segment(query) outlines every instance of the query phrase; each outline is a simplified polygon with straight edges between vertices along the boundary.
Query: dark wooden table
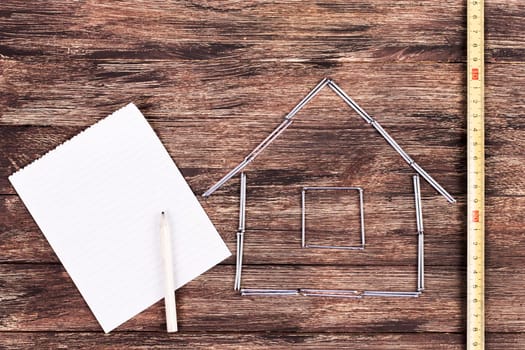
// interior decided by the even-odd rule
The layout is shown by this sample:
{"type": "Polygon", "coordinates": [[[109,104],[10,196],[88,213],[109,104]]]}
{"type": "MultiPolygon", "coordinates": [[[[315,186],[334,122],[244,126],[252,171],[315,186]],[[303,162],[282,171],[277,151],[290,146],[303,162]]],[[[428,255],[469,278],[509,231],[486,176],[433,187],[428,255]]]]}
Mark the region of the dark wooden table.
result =
{"type": "MultiPolygon", "coordinates": [[[[0,9],[0,348],[124,348],[128,349],[171,348],[392,349],[465,348],[465,212],[466,188],[465,139],[466,1],[358,0],[346,1],[115,1],[2,1],[0,9]],[[180,333],[166,335],[162,302],[157,304],[105,336],[59,261],[7,180],[7,176],[128,102],[135,102],[153,126],[195,192],[199,194],[242,159],[323,76],[331,76],[390,132],[402,146],[459,200],[451,206],[426,183],[422,184],[426,237],[426,292],[418,299],[365,298],[361,299],[241,297],[233,291],[234,255],[177,292],[180,333]]],[[[378,135],[327,89],[297,116],[297,122],[249,167],[244,286],[414,289],[416,281],[416,233],[410,169],[378,135]],[[300,249],[300,186],[307,185],[357,185],[365,187],[367,247],[364,252],[300,249]]],[[[487,349],[523,349],[525,345],[524,289],[525,233],[524,143],[525,7],[520,0],[487,0],[486,6],[487,270],[487,349]]],[[[238,208],[238,178],[202,203],[233,252],[238,208]]],[[[323,199],[313,214],[318,239],[352,240],[356,212],[341,213],[340,202],[323,199]]]]}

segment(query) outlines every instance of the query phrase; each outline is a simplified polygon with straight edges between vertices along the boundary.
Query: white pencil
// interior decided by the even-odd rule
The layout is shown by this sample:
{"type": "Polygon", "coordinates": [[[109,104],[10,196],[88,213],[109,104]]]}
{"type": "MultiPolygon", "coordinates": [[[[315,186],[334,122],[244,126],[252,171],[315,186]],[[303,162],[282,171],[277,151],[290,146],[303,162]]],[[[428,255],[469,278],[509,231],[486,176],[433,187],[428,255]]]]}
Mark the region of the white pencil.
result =
{"type": "Polygon", "coordinates": [[[165,286],[165,305],[167,328],[167,332],[178,332],[175,297],[174,288],[175,290],[174,281],[173,262],[172,253],[171,234],[168,223],[166,212],[161,212],[161,225],[160,229],[161,233],[161,251],[164,268],[165,286]]]}

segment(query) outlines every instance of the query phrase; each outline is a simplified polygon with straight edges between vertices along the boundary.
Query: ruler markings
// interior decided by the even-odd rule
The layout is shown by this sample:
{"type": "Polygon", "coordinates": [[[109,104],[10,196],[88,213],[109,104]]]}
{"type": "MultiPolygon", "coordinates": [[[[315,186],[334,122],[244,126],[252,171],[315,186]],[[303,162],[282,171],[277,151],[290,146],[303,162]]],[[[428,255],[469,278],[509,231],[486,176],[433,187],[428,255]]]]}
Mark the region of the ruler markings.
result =
{"type": "Polygon", "coordinates": [[[484,310],[484,249],[485,241],[484,236],[485,232],[484,223],[484,192],[485,188],[484,179],[484,30],[484,0],[467,0],[467,216],[467,326],[466,330],[467,336],[467,350],[484,350],[484,323],[485,319],[484,310]]]}

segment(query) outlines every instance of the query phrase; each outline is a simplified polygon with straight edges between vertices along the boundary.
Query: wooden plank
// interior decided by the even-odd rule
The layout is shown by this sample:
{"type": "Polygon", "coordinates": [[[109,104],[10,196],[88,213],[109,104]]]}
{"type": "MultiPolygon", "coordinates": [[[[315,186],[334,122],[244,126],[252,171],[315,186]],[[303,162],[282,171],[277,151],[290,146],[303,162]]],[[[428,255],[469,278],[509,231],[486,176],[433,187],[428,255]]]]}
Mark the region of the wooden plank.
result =
{"type": "MultiPolygon", "coordinates": [[[[269,63],[247,60],[245,65],[257,67],[258,74],[234,76],[220,67],[235,65],[235,60],[199,65],[170,61],[93,63],[71,60],[59,63],[40,59],[28,63],[5,59],[1,61],[2,77],[0,84],[4,92],[1,100],[2,124],[65,125],[88,126],[133,99],[158,130],[171,125],[179,129],[183,126],[207,130],[205,137],[220,133],[232,151],[239,147],[233,138],[247,133],[252,127],[260,127],[262,135],[268,133],[291,107],[325,74],[332,75],[365,108],[387,127],[397,126],[426,129],[444,128],[455,134],[464,130],[463,109],[463,71],[461,65],[427,64],[414,67],[409,64],[359,64],[329,70],[292,63],[269,63]],[[103,82],[111,87],[105,89],[103,82]],[[209,128],[211,122],[215,128],[209,128]]],[[[523,92],[511,88],[525,77],[525,65],[490,65],[487,75],[487,113],[492,116],[487,121],[487,137],[495,143],[487,146],[509,147],[509,143],[491,136],[493,132],[500,132],[503,126],[510,132],[521,130],[520,118],[512,118],[512,129],[506,123],[511,116],[521,113],[505,102],[510,93],[516,102],[523,100],[523,92]]],[[[309,119],[324,111],[331,119],[347,112],[348,108],[332,94],[328,92],[323,94],[306,109],[300,119],[309,119]]],[[[360,125],[349,117],[344,126],[360,125]]],[[[412,133],[411,139],[423,137],[420,133],[412,133]]],[[[241,150],[252,145],[241,142],[241,150]]],[[[443,138],[442,143],[458,145],[443,138]]],[[[427,142],[432,142],[433,138],[426,137],[427,142]]],[[[257,128],[250,134],[256,136],[257,128]]]]}
{"type": "MultiPolygon", "coordinates": [[[[229,57],[197,63],[183,60],[132,60],[91,61],[71,59],[63,60],[53,57],[32,57],[26,60],[4,59],[0,61],[2,96],[2,124],[88,126],[130,101],[134,101],[151,121],[165,121],[163,127],[193,124],[194,128],[204,129],[208,138],[217,134],[237,136],[248,128],[264,121],[267,132],[271,131],[288,111],[326,75],[333,77],[366,110],[387,126],[392,125],[413,127],[417,124],[429,123],[421,127],[455,129],[465,124],[463,118],[457,115],[462,109],[463,97],[463,70],[461,65],[429,63],[414,66],[410,63],[350,63],[336,67],[313,66],[298,62],[272,62],[255,60],[250,57],[236,58],[229,57]],[[222,126],[218,121],[233,122],[222,126]]],[[[332,92],[327,89],[302,113],[301,120],[324,111],[332,119],[342,114],[349,126],[362,124],[361,118],[348,119],[350,109],[332,92]]]]}
{"type": "Polygon", "coordinates": [[[525,334],[521,333],[489,333],[487,332],[485,336],[486,346],[487,349],[502,349],[500,350],[509,349],[519,349],[525,347],[525,334]]]}
{"type": "MultiPolygon", "coordinates": [[[[320,349],[389,350],[393,348],[401,348],[409,350],[417,350],[428,347],[431,343],[433,348],[444,348],[452,350],[464,349],[464,335],[455,333],[350,333],[344,334],[314,333],[214,333],[210,332],[202,333],[182,333],[175,336],[158,332],[138,333],[115,332],[110,334],[79,332],[1,332],[0,337],[0,346],[13,350],[31,347],[42,349],[53,349],[63,347],[73,347],[77,349],[124,348],[132,350],[157,349],[243,349],[265,350],[270,349],[282,350],[293,349],[320,349]]],[[[521,350],[525,344],[525,335],[520,333],[488,333],[486,337],[487,347],[494,350],[521,350]]]]}
{"type": "MultiPolygon", "coordinates": [[[[145,333],[134,333],[116,332],[109,334],[78,332],[63,333],[47,332],[30,333],[24,332],[2,332],[0,336],[0,346],[13,350],[32,347],[40,349],[54,349],[62,347],[71,347],[76,349],[123,348],[133,350],[154,349],[218,349],[222,350],[235,349],[246,349],[259,350],[274,349],[278,350],[299,349],[313,350],[322,349],[388,350],[401,347],[408,350],[418,350],[426,347],[430,344],[435,347],[456,350],[463,349],[463,338],[462,334],[440,333],[431,333],[425,334],[411,333],[407,334],[389,333],[328,334],[324,333],[278,333],[274,334],[262,333],[183,333],[175,335],[149,332],[145,333]]],[[[522,336],[515,334],[489,334],[488,339],[492,349],[500,349],[517,350],[525,341],[522,336]],[[501,347],[505,343],[505,348],[501,347]]]]}
{"type": "MultiPolygon", "coordinates": [[[[421,298],[415,299],[364,298],[357,300],[305,297],[241,297],[233,290],[234,266],[218,266],[192,282],[177,292],[180,332],[193,331],[237,332],[252,331],[285,332],[289,331],[324,332],[462,332],[464,328],[464,270],[450,267],[429,267],[426,272],[426,290],[421,298]]],[[[0,268],[0,283],[2,290],[0,297],[0,331],[100,331],[99,326],[67,274],[60,265],[37,265],[3,264],[0,268]]],[[[310,284],[314,287],[324,283],[334,288],[409,288],[416,285],[415,268],[390,267],[264,266],[245,267],[243,285],[248,286],[274,285],[291,286],[310,284]]],[[[487,267],[487,331],[492,332],[525,332],[525,325],[521,308],[516,306],[516,300],[521,300],[521,283],[525,280],[521,269],[513,267],[495,268],[487,267]]],[[[161,301],[117,329],[123,331],[165,331],[162,302],[161,301]]]]}
{"type": "Polygon", "coordinates": [[[505,62],[522,63],[525,52],[525,41],[522,35],[520,38],[516,34],[524,31],[523,10],[523,3],[519,0],[511,0],[506,2],[495,0],[489,0],[484,2],[484,9],[485,15],[484,19],[485,33],[485,50],[486,58],[485,62],[505,62]]]}
{"type": "MultiPolygon", "coordinates": [[[[386,3],[378,0],[351,2],[325,0],[320,2],[289,1],[267,3],[262,1],[249,4],[239,1],[224,3],[169,3],[154,1],[143,4],[128,1],[114,5],[83,1],[67,4],[43,0],[37,11],[30,2],[6,1],[2,3],[2,56],[16,57],[54,55],[92,59],[207,59],[228,56],[241,56],[249,54],[261,60],[302,60],[307,62],[376,61],[462,61],[464,42],[464,3],[451,0],[438,2],[399,0],[386,3]],[[141,19],[139,25],[130,26],[137,18],[141,19]]],[[[522,11],[519,0],[505,1],[486,1],[487,61],[521,62],[524,52],[522,11]]]]}
{"type": "Polygon", "coordinates": [[[38,56],[59,56],[92,59],[173,59],[197,60],[218,58],[226,56],[240,57],[249,55],[260,60],[300,60],[313,63],[323,60],[333,61],[328,65],[336,65],[340,61],[385,61],[400,60],[423,61],[462,61],[462,49],[464,44],[462,15],[464,10],[463,4],[450,0],[437,3],[427,0],[416,3],[406,0],[399,0],[386,3],[379,0],[351,2],[337,1],[284,1],[274,2],[258,1],[248,4],[242,1],[218,2],[184,2],[166,3],[159,0],[141,4],[126,0],[114,5],[85,1],[68,4],[43,0],[37,11],[32,5],[17,1],[4,1],[0,25],[3,29],[2,55],[11,57],[38,56]]]}
{"type": "MultiPolygon", "coordinates": [[[[217,266],[176,292],[180,332],[193,331],[237,332],[250,331],[286,332],[298,331],[311,332],[462,332],[464,322],[462,270],[448,267],[428,268],[426,272],[427,292],[419,299],[405,298],[393,300],[389,298],[365,298],[357,300],[305,297],[241,297],[233,290],[234,266],[217,266]]],[[[38,265],[2,264],[0,268],[0,283],[2,290],[0,297],[0,331],[100,331],[99,326],[67,274],[60,265],[38,265]]],[[[400,288],[412,290],[416,287],[416,268],[381,267],[285,266],[248,266],[243,272],[245,286],[257,284],[291,286],[299,285],[315,287],[324,282],[332,288],[400,288]]],[[[159,302],[117,329],[124,331],[164,331],[165,325],[162,302],[159,302]]],[[[513,320],[511,329],[522,329],[522,322],[516,319],[520,311],[510,304],[503,307],[503,312],[513,320]]],[[[510,301],[515,291],[501,297],[503,301],[510,301]]],[[[495,275],[496,283],[506,281],[495,275]]],[[[495,324],[494,329],[508,326],[495,324]]]]}

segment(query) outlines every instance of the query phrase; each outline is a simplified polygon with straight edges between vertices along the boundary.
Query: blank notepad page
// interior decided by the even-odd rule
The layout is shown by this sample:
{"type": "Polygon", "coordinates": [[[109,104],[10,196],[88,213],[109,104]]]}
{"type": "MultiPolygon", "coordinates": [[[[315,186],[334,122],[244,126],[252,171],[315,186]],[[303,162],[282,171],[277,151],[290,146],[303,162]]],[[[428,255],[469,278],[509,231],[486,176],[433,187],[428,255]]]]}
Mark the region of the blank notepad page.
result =
{"type": "Polygon", "coordinates": [[[167,211],[173,238],[173,257],[176,289],[213,267],[231,254],[168,153],[144,117],[134,104],[129,104],[76,136],[14,174],[9,179],[25,204],[104,330],[108,332],[163,298],[163,275],[160,251],[160,211],[167,211]]]}

